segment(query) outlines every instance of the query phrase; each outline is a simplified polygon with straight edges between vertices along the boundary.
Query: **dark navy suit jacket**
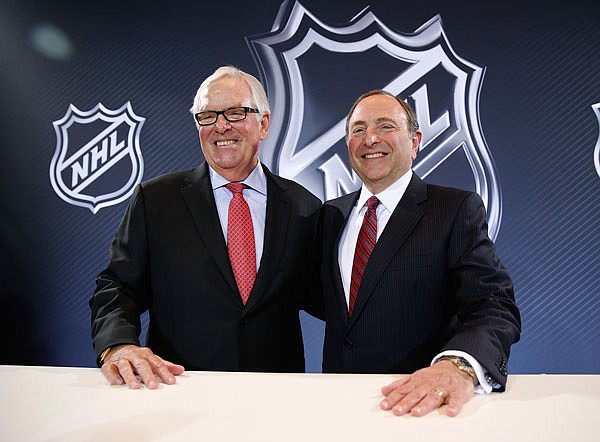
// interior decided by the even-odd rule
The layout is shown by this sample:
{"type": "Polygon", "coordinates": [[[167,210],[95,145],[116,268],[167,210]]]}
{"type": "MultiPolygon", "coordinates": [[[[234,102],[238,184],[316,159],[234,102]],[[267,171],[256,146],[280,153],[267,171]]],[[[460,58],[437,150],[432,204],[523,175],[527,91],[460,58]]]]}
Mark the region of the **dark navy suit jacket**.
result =
{"type": "Polygon", "coordinates": [[[513,287],[509,274],[496,255],[495,248],[487,233],[486,212],[480,197],[475,193],[427,184],[414,174],[411,182],[381,235],[366,267],[353,314],[349,319],[338,263],[338,248],[341,234],[360,192],[356,192],[325,203],[321,210],[320,230],[322,249],[321,275],[326,314],[326,329],[323,356],[324,372],[411,373],[430,364],[433,357],[444,350],[462,350],[476,358],[503,390],[507,375],[507,361],[511,345],[520,338],[520,315],[514,301],[513,287]]]}

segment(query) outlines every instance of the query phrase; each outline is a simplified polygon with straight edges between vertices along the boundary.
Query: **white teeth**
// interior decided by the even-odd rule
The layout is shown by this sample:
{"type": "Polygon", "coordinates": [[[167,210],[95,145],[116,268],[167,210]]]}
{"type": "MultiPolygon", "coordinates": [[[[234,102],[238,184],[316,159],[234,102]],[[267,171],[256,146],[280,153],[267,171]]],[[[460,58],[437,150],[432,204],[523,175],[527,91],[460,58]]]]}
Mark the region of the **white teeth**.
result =
{"type": "Polygon", "coordinates": [[[236,143],[235,142],[234,140],[228,140],[226,141],[217,141],[216,144],[218,146],[224,146],[232,144],[236,143]]]}
{"type": "Polygon", "coordinates": [[[385,155],[382,153],[375,153],[371,154],[366,154],[365,157],[367,159],[369,159],[382,157],[385,155]]]}

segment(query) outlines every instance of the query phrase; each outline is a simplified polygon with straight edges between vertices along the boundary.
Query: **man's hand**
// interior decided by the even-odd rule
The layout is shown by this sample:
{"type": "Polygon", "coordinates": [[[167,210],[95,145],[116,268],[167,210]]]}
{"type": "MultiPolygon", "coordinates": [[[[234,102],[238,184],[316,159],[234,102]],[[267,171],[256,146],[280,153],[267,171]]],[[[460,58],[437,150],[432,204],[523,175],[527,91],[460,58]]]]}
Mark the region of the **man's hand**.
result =
{"type": "Polygon", "coordinates": [[[400,416],[410,412],[414,416],[422,416],[444,404],[448,405],[446,412],[447,416],[454,416],[458,414],[465,403],[473,396],[474,390],[473,380],[470,376],[457,368],[452,362],[442,360],[429,367],[417,371],[411,375],[383,387],[381,391],[385,397],[380,403],[381,409],[390,410],[395,414],[400,416]]]}
{"type": "Polygon", "coordinates": [[[182,374],[184,371],[184,367],[165,360],[156,355],[148,348],[139,347],[134,345],[120,345],[110,349],[101,368],[102,372],[108,381],[113,385],[120,385],[125,383],[130,389],[140,389],[142,382],[149,389],[157,389],[160,381],[166,384],[172,384],[176,383],[175,376],[182,374]],[[135,375],[139,375],[140,381],[135,375]]]}

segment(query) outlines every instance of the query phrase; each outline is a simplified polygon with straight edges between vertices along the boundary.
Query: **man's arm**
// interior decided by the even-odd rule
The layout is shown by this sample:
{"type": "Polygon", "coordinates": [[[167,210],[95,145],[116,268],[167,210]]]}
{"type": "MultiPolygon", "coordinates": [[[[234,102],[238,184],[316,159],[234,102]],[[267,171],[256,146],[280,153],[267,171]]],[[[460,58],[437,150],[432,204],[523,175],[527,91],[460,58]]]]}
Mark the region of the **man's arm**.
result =
{"type": "Polygon", "coordinates": [[[504,391],[507,377],[507,363],[510,352],[511,345],[519,340],[521,327],[520,313],[515,303],[513,284],[508,272],[496,254],[495,246],[488,236],[485,207],[478,194],[470,193],[464,200],[457,214],[448,249],[449,272],[451,276],[452,290],[455,294],[456,314],[459,326],[441,350],[460,350],[470,355],[480,363],[497,391],[504,391]]]}
{"type": "Polygon", "coordinates": [[[96,360],[106,378],[113,384],[126,384],[131,388],[139,388],[140,384],[136,375],[151,389],[157,387],[157,377],[167,384],[175,383],[173,376],[183,373],[183,367],[163,360],[149,349],[140,347],[139,336],[141,331],[140,316],[148,307],[148,296],[150,291],[148,274],[145,209],[142,187],[138,186],[118,229],[110,248],[110,261],[108,267],[98,276],[96,289],[90,300],[92,341],[96,352],[96,360]]]}
{"type": "Polygon", "coordinates": [[[321,285],[320,275],[321,259],[320,247],[322,239],[320,229],[321,229],[320,222],[321,205],[319,200],[316,206],[318,208],[312,218],[314,227],[312,236],[310,239],[310,255],[308,258],[306,279],[305,282],[307,286],[307,295],[305,298],[305,306],[304,310],[313,316],[323,321],[325,316],[324,309],[324,303],[321,285]]]}
{"type": "MultiPolygon", "coordinates": [[[[455,294],[456,318],[459,323],[456,331],[441,350],[459,350],[473,356],[492,377],[500,392],[506,384],[506,366],[511,344],[518,340],[520,332],[520,315],[514,301],[512,282],[506,270],[496,255],[494,245],[488,237],[484,206],[478,195],[471,193],[465,197],[456,214],[448,249],[449,274],[452,290],[455,294]]],[[[408,413],[421,416],[444,404],[448,404],[447,415],[454,416],[473,395],[475,379],[451,361],[441,360],[428,367],[424,368],[405,378],[383,387],[382,392],[385,397],[380,404],[383,409],[391,409],[395,414],[402,415],[408,413]]]]}

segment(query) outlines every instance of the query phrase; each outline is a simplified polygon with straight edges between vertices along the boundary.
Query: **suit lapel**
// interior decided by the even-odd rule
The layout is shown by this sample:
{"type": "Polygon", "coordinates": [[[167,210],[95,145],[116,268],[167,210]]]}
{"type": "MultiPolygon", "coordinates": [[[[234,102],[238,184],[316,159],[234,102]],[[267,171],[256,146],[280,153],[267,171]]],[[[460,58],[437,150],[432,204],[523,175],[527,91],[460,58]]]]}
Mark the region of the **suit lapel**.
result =
{"type": "Polygon", "coordinates": [[[290,204],[284,189],[273,179],[273,176],[267,168],[263,165],[263,169],[267,178],[267,202],[264,237],[263,251],[260,263],[260,267],[254,285],[244,309],[244,313],[250,310],[265,294],[269,292],[268,288],[272,282],[285,248],[287,231],[290,219],[290,204]]]}
{"type": "Polygon", "coordinates": [[[410,184],[396,207],[379,239],[367,264],[359,290],[355,307],[350,320],[350,326],[354,323],[371,296],[375,287],[392,259],[402,245],[408,237],[424,214],[426,210],[419,204],[427,198],[426,184],[414,174],[410,184]]]}
{"type": "Polygon", "coordinates": [[[331,248],[329,255],[331,259],[330,268],[334,270],[333,274],[334,288],[336,295],[338,306],[338,311],[342,317],[344,323],[348,323],[348,309],[339,265],[338,254],[339,246],[342,234],[347,223],[351,212],[360,194],[359,190],[336,201],[335,206],[338,210],[332,221],[331,234],[330,238],[332,239],[331,248]]]}
{"type": "Polygon", "coordinates": [[[229,260],[225,241],[219,219],[211,183],[207,164],[205,162],[194,169],[188,178],[186,179],[187,185],[181,189],[181,193],[200,235],[210,254],[213,258],[228,283],[231,287],[234,293],[238,292],[234,277],[229,260]]]}

